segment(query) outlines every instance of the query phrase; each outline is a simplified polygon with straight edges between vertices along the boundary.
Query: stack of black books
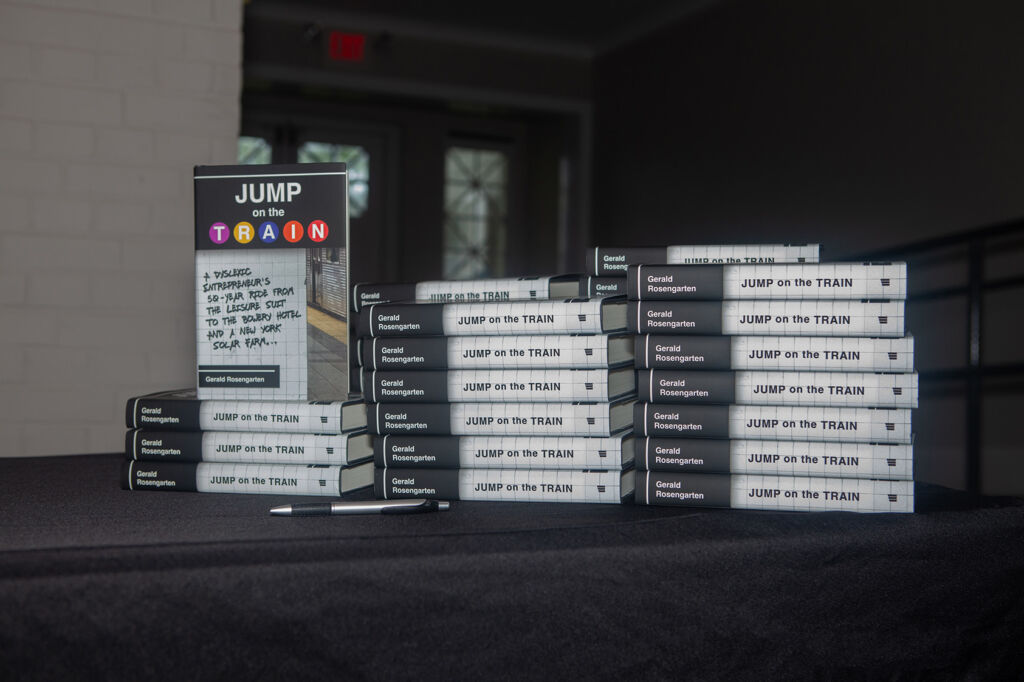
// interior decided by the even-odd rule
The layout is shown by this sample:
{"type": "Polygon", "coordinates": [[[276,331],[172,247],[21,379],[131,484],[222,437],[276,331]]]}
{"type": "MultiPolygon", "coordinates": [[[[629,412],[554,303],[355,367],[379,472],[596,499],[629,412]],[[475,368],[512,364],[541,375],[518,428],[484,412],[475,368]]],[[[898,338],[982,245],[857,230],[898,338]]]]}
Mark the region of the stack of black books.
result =
{"type": "Polygon", "coordinates": [[[362,401],[270,401],[198,400],[194,388],[146,395],[127,400],[126,462],[122,472],[122,486],[129,490],[145,490],[335,496],[370,486],[372,482],[372,441],[366,430],[366,409],[362,401]]]}
{"type": "Polygon", "coordinates": [[[438,499],[617,503],[632,496],[633,441],[630,435],[635,389],[631,337],[624,334],[626,306],[624,299],[552,299],[551,283],[566,280],[575,290],[579,280],[542,278],[522,295],[504,284],[523,280],[485,280],[427,283],[402,290],[395,285],[359,285],[355,292],[361,306],[357,348],[370,432],[375,433],[375,494],[380,498],[426,497],[438,499]],[[366,304],[414,290],[421,302],[366,304]],[[382,292],[365,299],[364,292],[382,292]]]}
{"type": "Polygon", "coordinates": [[[628,328],[635,333],[639,401],[635,410],[635,430],[638,436],[636,497],[637,503],[812,511],[913,512],[911,410],[918,402],[918,377],[913,371],[913,339],[904,333],[904,299],[908,288],[905,263],[812,263],[759,265],[630,265],[627,270],[628,328]]]}

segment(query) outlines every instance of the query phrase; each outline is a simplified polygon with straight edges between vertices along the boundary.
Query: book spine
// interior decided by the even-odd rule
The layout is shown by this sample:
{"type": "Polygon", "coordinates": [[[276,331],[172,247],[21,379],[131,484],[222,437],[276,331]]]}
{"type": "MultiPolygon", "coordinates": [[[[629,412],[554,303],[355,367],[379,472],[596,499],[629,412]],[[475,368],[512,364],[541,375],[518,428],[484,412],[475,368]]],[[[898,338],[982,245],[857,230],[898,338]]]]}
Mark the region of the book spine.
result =
{"type": "Polygon", "coordinates": [[[852,442],[905,444],[911,442],[911,409],[895,409],[822,407],[718,405],[697,405],[687,406],[638,403],[634,407],[634,429],[637,435],[659,437],[852,442]]]}
{"type": "Polygon", "coordinates": [[[626,295],[626,280],[623,276],[609,277],[585,276],[580,280],[580,297],[604,297],[626,295]]]}
{"type": "Polygon", "coordinates": [[[456,303],[463,302],[489,302],[543,300],[549,299],[551,277],[524,277],[518,278],[490,279],[459,281],[450,280],[421,282],[416,285],[416,300],[426,302],[456,303]]]}
{"type": "Polygon", "coordinates": [[[536,335],[494,336],[374,338],[362,340],[363,366],[369,369],[383,370],[406,369],[498,369],[509,368],[532,369],[592,369],[608,367],[608,335],[536,335]]]}
{"type": "MultiPolygon", "coordinates": [[[[738,370],[762,370],[884,372],[909,372],[914,370],[914,337],[885,338],[813,337],[755,336],[736,336],[731,338],[731,367],[738,370]]],[[[657,342],[667,345],[672,344],[672,337],[659,337],[657,342]]],[[[682,339],[676,337],[676,344],[683,343],[682,339]]]]}
{"type": "Polygon", "coordinates": [[[462,370],[428,370],[409,372],[368,372],[363,385],[369,389],[364,398],[369,402],[422,402],[426,403],[447,402],[539,402],[608,401],[609,370],[603,369],[481,369],[462,370]]]}
{"type": "Polygon", "coordinates": [[[409,404],[373,404],[368,411],[368,431],[380,435],[495,435],[611,436],[609,405],[605,403],[576,404],[556,403],[486,403],[409,404]]]}
{"type": "Polygon", "coordinates": [[[416,300],[417,285],[413,283],[359,283],[353,286],[352,299],[353,310],[358,313],[367,306],[382,303],[409,301],[416,300]]]}
{"type": "Polygon", "coordinates": [[[912,444],[899,445],[866,443],[832,443],[797,441],[746,440],[716,440],[673,438],[646,438],[638,441],[635,459],[637,469],[686,473],[733,473],[911,480],[913,472],[912,444]]]}
{"type": "Polygon", "coordinates": [[[733,301],[720,302],[698,301],[630,301],[627,308],[627,323],[629,331],[642,333],[717,335],[733,335],[885,337],[904,336],[904,303],[900,301],[881,302],[814,300],[784,301],[733,301]]]}
{"type": "Polygon", "coordinates": [[[477,436],[445,437],[431,436],[385,436],[374,441],[374,459],[376,467],[437,468],[560,469],[623,469],[622,438],[544,437],[499,437],[477,436]]]}
{"type": "Polygon", "coordinates": [[[124,463],[122,470],[122,487],[128,490],[140,490],[297,495],[338,496],[340,491],[341,466],[244,463],[198,462],[140,462],[132,460],[124,463]]]}
{"type": "Polygon", "coordinates": [[[369,306],[360,311],[359,334],[365,337],[412,336],[444,335],[443,313],[446,306],[439,304],[382,304],[369,306]]]}
{"type": "Polygon", "coordinates": [[[126,438],[126,458],[142,461],[193,461],[344,465],[348,464],[348,435],[322,435],[287,433],[216,432],[183,432],[134,430],[128,432],[126,438]]]}
{"type": "Polygon", "coordinates": [[[376,469],[375,474],[375,494],[380,499],[418,498],[476,501],[504,501],[590,503],[621,503],[621,471],[504,470],[498,469],[401,469],[376,469]]]}
{"type": "Polygon", "coordinates": [[[666,262],[668,253],[665,247],[646,248],[640,247],[596,247],[587,252],[587,274],[601,276],[624,277],[629,263],[659,263],[666,262]]]}
{"type": "MultiPolygon", "coordinates": [[[[815,263],[819,261],[819,244],[814,244],[755,244],[747,245],[668,246],[665,263],[672,264],[760,264],[783,263],[815,263]]],[[[631,261],[638,264],[650,263],[657,265],[657,261],[631,261]]]]}
{"type": "Polygon", "coordinates": [[[844,478],[758,475],[750,474],[683,474],[670,472],[638,471],[636,475],[635,495],[637,504],[708,507],[781,511],[845,511],[867,513],[912,513],[914,508],[913,481],[893,481],[844,478]]]}
{"type": "Polygon", "coordinates": [[[443,334],[453,336],[484,336],[538,334],[600,334],[604,332],[602,325],[602,299],[572,299],[561,301],[512,302],[497,304],[449,304],[444,306],[443,317],[443,334]]]}
{"type": "Polygon", "coordinates": [[[629,268],[627,276],[627,296],[633,300],[720,300],[724,299],[793,300],[817,299],[840,300],[901,300],[906,298],[906,263],[877,264],[863,263],[812,264],[699,266],[677,265],[636,265],[629,268]]]}
{"type": "Polygon", "coordinates": [[[659,370],[638,370],[638,391],[640,400],[655,403],[700,404],[791,405],[833,407],[918,407],[918,375],[914,373],[819,372],[783,371],[681,371],[659,370]]]}
{"type": "Polygon", "coordinates": [[[200,411],[201,401],[194,399],[161,399],[140,397],[129,399],[127,403],[126,426],[130,428],[169,429],[184,431],[196,431],[200,429],[200,411]]]}
{"type": "MultiPolygon", "coordinates": [[[[214,431],[247,431],[293,433],[338,434],[350,429],[342,421],[342,402],[309,403],[296,401],[242,401],[208,400],[200,402],[198,426],[192,430],[214,431]]],[[[170,429],[171,425],[163,425],[162,429],[170,429]]],[[[174,426],[174,431],[181,428],[174,426]]]]}

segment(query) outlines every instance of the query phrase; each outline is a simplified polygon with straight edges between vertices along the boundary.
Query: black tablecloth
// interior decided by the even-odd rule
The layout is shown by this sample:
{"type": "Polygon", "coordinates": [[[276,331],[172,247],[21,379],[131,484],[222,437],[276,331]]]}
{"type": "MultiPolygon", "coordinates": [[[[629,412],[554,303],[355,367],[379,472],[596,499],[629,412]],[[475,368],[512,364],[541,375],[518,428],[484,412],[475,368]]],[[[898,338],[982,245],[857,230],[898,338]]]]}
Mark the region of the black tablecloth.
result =
{"type": "Polygon", "coordinates": [[[451,512],[419,515],[299,518],[270,517],[268,508],[298,498],[125,491],[118,489],[119,455],[0,459],[0,646],[3,677],[220,678],[229,676],[370,679],[585,677],[603,679],[899,677],[980,678],[1020,674],[1024,667],[1024,506],[1016,499],[972,499],[961,493],[919,485],[915,515],[801,514],[620,506],[456,502],[451,512]]]}

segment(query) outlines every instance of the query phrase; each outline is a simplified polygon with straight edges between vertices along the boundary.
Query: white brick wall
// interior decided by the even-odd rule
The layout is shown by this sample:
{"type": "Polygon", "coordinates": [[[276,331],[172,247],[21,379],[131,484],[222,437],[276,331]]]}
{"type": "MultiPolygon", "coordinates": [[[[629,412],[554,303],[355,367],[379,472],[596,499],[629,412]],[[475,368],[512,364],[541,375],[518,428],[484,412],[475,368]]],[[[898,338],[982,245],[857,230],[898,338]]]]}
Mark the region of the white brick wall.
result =
{"type": "Polygon", "coordinates": [[[194,381],[192,221],[191,167],[196,164],[232,163],[240,117],[242,0],[0,0],[0,415],[0,457],[119,451],[123,446],[124,400],[137,393],[189,385],[194,381]]]}

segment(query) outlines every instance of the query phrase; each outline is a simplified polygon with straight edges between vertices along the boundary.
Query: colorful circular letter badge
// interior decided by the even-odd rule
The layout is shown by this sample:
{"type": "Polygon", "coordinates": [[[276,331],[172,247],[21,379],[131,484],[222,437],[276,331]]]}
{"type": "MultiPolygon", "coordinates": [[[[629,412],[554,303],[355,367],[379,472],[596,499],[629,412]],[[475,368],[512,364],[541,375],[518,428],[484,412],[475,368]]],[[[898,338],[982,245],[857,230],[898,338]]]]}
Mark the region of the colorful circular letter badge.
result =
{"type": "Polygon", "coordinates": [[[255,235],[253,226],[249,223],[244,221],[236,224],[234,231],[234,237],[237,242],[241,244],[247,244],[252,241],[255,235]]]}
{"type": "Polygon", "coordinates": [[[222,244],[226,242],[230,235],[230,230],[226,224],[221,222],[217,222],[212,224],[209,230],[209,235],[212,242],[216,244],[222,244]]]}
{"type": "Polygon", "coordinates": [[[276,223],[269,221],[265,221],[259,227],[259,237],[262,242],[268,244],[274,243],[280,235],[280,231],[276,223]]]}
{"type": "Polygon", "coordinates": [[[289,221],[284,225],[283,232],[284,237],[288,242],[295,243],[302,239],[304,232],[304,227],[300,222],[292,220],[294,221],[289,221]]]}
{"type": "Polygon", "coordinates": [[[322,220],[314,220],[309,225],[308,230],[309,238],[315,242],[323,242],[328,237],[328,225],[322,220]]]}

